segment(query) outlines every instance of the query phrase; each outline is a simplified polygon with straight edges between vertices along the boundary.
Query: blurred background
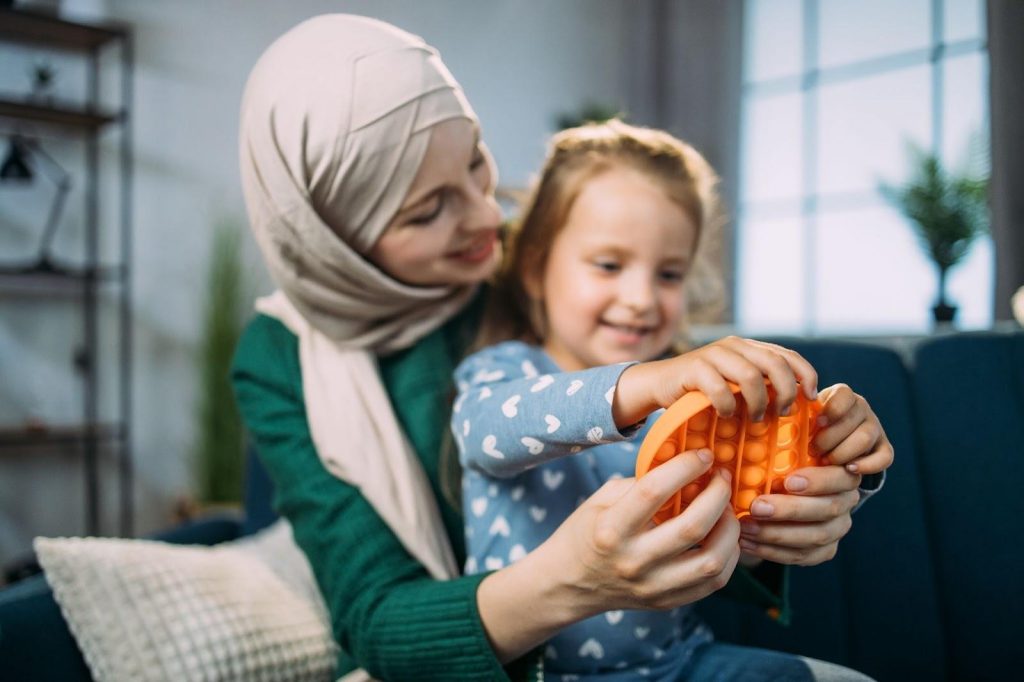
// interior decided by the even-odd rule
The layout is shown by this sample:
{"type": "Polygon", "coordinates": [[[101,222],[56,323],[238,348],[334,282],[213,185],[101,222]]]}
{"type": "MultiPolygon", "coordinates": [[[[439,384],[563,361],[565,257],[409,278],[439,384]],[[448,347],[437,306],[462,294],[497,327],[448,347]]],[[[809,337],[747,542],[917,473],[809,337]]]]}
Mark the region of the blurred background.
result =
{"type": "Polygon", "coordinates": [[[237,168],[238,110],[247,72],[270,41],[310,15],[340,11],[375,16],[418,34],[436,46],[475,107],[500,170],[503,197],[527,188],[551,133],[568,122],[618,112],[634,123],[666,128],[701,149],[719,172],[731,220],[711,257],[724,276],[724,287],[695,332],[700,338],[729,333],[898,339],[1010,325],[1010,296],[1024,281],[1021,205],[1012,206],[1011,188],[1021,186],[1021,87],[1020,25],[999,20],[1015,0],[558,0],[290,0],[42,0],[0,3],[0,335],[0,566],[24,556],[34,535],[145,534],[203,507],[237,501],[242,442],[223,377],[234,340],[254,298],[271,289],[247,230],[237,168]],[[14,11],[45,12],[61,21],[25,24],[14,11]],[[913,207],[906,197],[929,198],[913,207]]]}

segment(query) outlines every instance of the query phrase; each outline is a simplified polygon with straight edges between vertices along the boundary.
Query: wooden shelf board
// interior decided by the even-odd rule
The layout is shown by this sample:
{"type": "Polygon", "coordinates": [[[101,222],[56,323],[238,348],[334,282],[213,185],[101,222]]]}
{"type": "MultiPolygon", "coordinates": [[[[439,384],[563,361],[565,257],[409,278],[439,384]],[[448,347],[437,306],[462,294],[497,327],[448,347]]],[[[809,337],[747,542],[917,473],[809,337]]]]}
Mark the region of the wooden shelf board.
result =
{"type": "Polygon", "coordinates": [[[52,47],[60,49],[76,51],[88,51],[99,47],[109,42],[127,37],[128,31],[125,25],[113,22],[101,23],[82,23],[70,21],[48,14],[6,8],[0,10],[0,40],[52,47]]]}

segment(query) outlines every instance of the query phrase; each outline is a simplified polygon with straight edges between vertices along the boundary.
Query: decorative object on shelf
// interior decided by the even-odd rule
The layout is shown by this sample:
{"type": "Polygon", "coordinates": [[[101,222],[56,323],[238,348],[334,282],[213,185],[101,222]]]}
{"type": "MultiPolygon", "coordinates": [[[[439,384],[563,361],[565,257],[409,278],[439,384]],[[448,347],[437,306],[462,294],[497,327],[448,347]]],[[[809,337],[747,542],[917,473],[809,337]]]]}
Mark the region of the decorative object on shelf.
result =
{"type": "Polygon", "coordinates": [[[34,102],[44,104],[51,104],[54,98],[52,90],[55,82],[57,73],[55,68],[49,62],[41,61],[34,64],[30,70],[32,79],[31,92],[29,99],[34,102]]]}
{"type": "MultiPolygon", "coordinates": [[[[944,167],[937,155],[910,144],[913,174],[911,180],[903,185],[879,184],[879,191],[911,221],[922,247],[936,266],[938,275],[938,297],[932,313],[937,324],[953,323],[957,309],[946,297],[947,272],[966,256],[975,238],[987,232],[989,219],[987,198],[988,186],[987,173],[977,173],[978,162],[965,171],[951,171],[944,167]]],[[[976,142],[972,147],[973,157],[977,158],[979,146],[976,142]]]]}
{"type": "Polygon", "coordinates": [[[13,268],[4,267],[4,272],[41,273],[62,274],[66,271],[56,264],[51,257],[51,246],[60,222],[67,196],[71,188],[70,174],[48,154],[37,141],[17,134],[11,137],[8,152],[0,166],[0,182],[32,182],[36,175],[33,167],[38,168],[57,188],[42,234],[36,260],[26,265],[13,268]]]}
{"type": "Polygon", "coordinates": [[[241,231],[233,222],[223,222],[214,230],[212,250],[207,273],[206,291],[207,295],[198,362],[198,378],[200,390],[198,409],[198,442],[196,451],[199,497],[203,505],[241,502],[244,461],[244,442],[242,425],[237,411],[229,378],[230,367],[235,347],[240,336],[248,308],[240,253],[241,245],[241,231]]]}

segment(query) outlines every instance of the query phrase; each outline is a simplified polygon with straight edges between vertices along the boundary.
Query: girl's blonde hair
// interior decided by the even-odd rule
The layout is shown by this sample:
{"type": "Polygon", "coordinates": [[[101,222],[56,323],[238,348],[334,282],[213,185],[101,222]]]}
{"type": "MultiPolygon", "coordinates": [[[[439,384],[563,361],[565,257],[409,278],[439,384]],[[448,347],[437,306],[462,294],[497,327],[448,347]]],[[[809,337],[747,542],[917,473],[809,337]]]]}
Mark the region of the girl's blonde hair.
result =
{"type": "MultiPolygon", "coordinates": [[[[545,164],[519,219],[509,226],[505,236],[506,258],[492,289],[475,348],[482,348],[511,338],[539,344],[544,342],[546,318],[542,303],[531,299],[523,286],[528,277],[541,278],[554,242],[566,222],[573,204],[587,182],[611,169],[626,168],[640,172],[663,188],[668,198],[681,208],[697,228],[696,254],[687,282],[691,307],[702,306],[721,298],[722,285],[702,256],[716,236],[722,221],[716,187],[718,179],[710,165],[693,147],[663,131],[638,127],[615,119],[602,123],[590,124],[560,132],[552,138],[545,164]]],[[[685,327],[676,334],[676,345],[685,346],[685,327]]]]}

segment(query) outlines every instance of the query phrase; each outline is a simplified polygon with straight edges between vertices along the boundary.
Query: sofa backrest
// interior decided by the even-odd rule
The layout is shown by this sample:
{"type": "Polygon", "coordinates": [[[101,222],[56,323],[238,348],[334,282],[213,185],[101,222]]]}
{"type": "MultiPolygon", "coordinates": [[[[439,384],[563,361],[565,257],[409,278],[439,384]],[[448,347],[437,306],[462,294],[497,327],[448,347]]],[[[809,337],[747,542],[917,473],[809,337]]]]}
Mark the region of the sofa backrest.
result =
{"type": "Polygon", "coordinates": [[[923,456],[920,462],[936,577],[941,596],[941,616],[948,629],[946,663],[953,679],[994,680],[1018,677],[1024,602],[1024,555],[1019,524],[1024,517],[1024,332],[961,334],[933,339],[918,346],[914,357],[913,390],[923,456]]]}

